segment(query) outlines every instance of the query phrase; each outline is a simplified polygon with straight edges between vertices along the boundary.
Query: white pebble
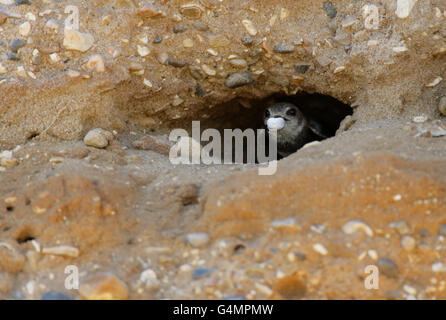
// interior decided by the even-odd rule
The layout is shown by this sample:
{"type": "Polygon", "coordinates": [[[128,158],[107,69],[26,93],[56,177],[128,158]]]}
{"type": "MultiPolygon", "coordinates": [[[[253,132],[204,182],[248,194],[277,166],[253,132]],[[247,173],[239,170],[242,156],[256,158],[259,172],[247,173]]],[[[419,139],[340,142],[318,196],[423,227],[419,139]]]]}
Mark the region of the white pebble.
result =
{"type": "Polygon", "coordinates": [[[328,254],[328,251],[322,244],[318,243],[313,245],[313,249],[320,254],[325,256],[326,255],[328,254]]]}
{"type": "Polygon", "coordinates": [[[410,14],[410,13],[417,1],[418,0],[398,0],[397,3],[397,8],[395,12],[396,16],[402,19],[405,18],[407,18],[410,14]]]}
{"type": "Polygon", "coordinates": [[[416,245],[416,239],[411,236],[405,235],[407,236],[403,236],[401,240],[401,245],[405,250],[410,251],[414,249],[415,249],[416,245]]]}
{"type": "Polygon", "coordinates": [[[27,21],[25,22],[19,26],[19,31],[20,35],[24,36],[28,36],[31,30],[31,24],[27,21]]]}
{"type": "Polygon", "coordinates": [[[88,146],[92,146],[98,148],[105,148],[113,138],[113,134],[105,130],[98,128],[97,128],[88,132],[86,136],[84,138],[84,143],[88,146]]]}
{"type": "Polygon", "coordinates": [[[404,285],[403,288],[404,291],[409,294],[415,296],[417,294],[417,290],[413,287],[408,285],[404,285]]]}
{"type": "Polygon", "coordinates": [[[100,72],[105,72],[105,65],[101,55],[97,54],[96,54],[92,56],[91,56],[88,61],[87,64],[87,68],[91,69],[95,69],[95,71],[100,72]]]}
{"type": "Polygon", "coordinates": [[[194,247],[203,247],[207,245],[209,243],[210,239],[207,233],[192,233],[185,236],[185,242],[189,244],[194,247]]]}
{"type": "Polygon", "coordinates": [[[36,17],[33,13],[29,12],[25,14],[25,18],[30,21],[36,21],[36,17]]]}
{"type": "Polygon", "coordinates": [[[440,77],[437,77],[431,82],[427,84],[426,83],[426,87],[430,87],[429,88],[437,86],[443,79],[443,78],[439,76],[440,77]]]}
{"type": "Polygon", "coordinates": [[[243,20],[242,23],[248,33],[252,36],[256,36],[258,32],[254,25],[252,21],[248,20],[243,20]]]}
{"type": "Polygon", "coordinates": [[[155,272],[153,270],[149,269],[145,270],[140,274],[140,281],[144,283],[147,283],[149,281],[157,280],[157,276],[155,272]]]}
{"type": "Polygon", "coordinates": [[[392,50],[396,53],[401,53],[409,51],[407,50],[409,49],[405,46],[396,46],[398,47],[393,47],[392,50]]]}
{"type": "Polygon", "coordinates": [[[365,232],[368,236],[372,237],[373,236],[373,232],[371,228],[368,225],[361,221],[357,220],[353,220],[348,222],[344,225],[342,229],[343,229],[344,233],[348,234],[352,234],[358,232],[356,231],[361,231],[365,232]]]}
{"type": "Polygon", "coordinates": [[[273,292],[268,286],[258,283],[256,283],[255,286],[256,290],[267,297],[271,296],[273,292]]]}
{"type": "Polygon", "coordinates": [[[7,69],[0,63],[0,74],[4,74],[7,73],[7,69]]]}
{"type": "Polygon", "coordinates": [[[149,80],[145,78],[144,78],[143,82],[145,86],[146,85],[148,87],[152,88],[153,86],[153,85],[150,80],[149,80]]]}
{"type": "Polygon", "coordinates": [[[44,248],[41,251],[42,254],[56,255],[61,256],[74,257],[78,257],[79,255],[79,249],[76,248],[71,246],[58,246],[54,247],[44,248]]]}
{"type": "Polygon", "coordinates": [[[138,53],[141,57],[144,57],[150,54],[151,51],[150,50],[148,47],[144,46],[137,45],[137,49],[138,53]]]}
{"type": "Polygon", "coordinates": [[[376,250],[368,250],[368,252],[367,252],[370,258],[374,260],[378,260],[378,254],[376,250]]]}
{"type": "Polygon", "coordinates": [[[275,220],[271,222],[272,227],[278,228],[285,227],[290,227],[295,226],[295,218],[287,218],[289,219],[275,220]]]}
{"type": "Polygon", "coordinates": [[[432,265],[432,271],[435,272],[446,272],[446,264],[444,264],[441,262],[437,262],[433,264],[432,265]]]}
{"type": "Polygon", "coordinates": [[[53,62],[51,63],[56,63],[60,61],[60,58],[58,54],[57,53],[53,53],[49,55],[50,59],[53,62]]]}
{"type": "Polygon", "coordinates": [[[413,122],[418,123],[423,123],[427,121],[427,116],[423,115],[419,115],[421,116],[417,116],[413,118],[413,122]]]}
{"type": "Polygon", "coordinates": [[[70,50],[74,50],[84,52],[88,51],[92,47],[94,43],[94,37],[90,34],[86,33],[82,33],[78,31],[68,28],[64,28],[64,34],[63,45],[66,49],[70,50]]]}

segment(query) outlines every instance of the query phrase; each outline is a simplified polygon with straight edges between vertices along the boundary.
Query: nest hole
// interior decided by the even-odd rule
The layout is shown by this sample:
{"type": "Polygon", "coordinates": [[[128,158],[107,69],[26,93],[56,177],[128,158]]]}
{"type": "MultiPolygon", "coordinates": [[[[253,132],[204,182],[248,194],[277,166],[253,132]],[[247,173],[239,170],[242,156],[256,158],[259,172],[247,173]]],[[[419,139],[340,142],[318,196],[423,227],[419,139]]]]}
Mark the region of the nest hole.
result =
{"type": "Polygon", "coordinates": [[[24,228],[20,230],[15,238],[18,243],[21,244],[34,240],[35,240],[35,236],[31,228],[25,227],[24,228]]]}
{"type": "MultiPolygon", "coordinates": [[[[317,93],[311,93],[301,92],[294,95],[275,94],[264,99],[249,99],[241,97],[236,98],[228,102],[211,107],[208,111],[201,112],[199,117],[189,120],[200,120],[200,131],[210,128],[218,129],[223,137],[224,129],[264,129],[264,115],[267,108],[275,103],[286,102],[294,104],[302,112],[306,119],[316,122],[322,129],[326,138],[334,137],[343,119],[348,116],[353,114],[352,107],[330,96],[317,93]]],[[[318,140],[323,140],[324,138],[316,138],[311,141],[318,140]]],[[[279,159],[283,157],[278,155],[279,159]]],[[[246,157],[243,161],[246,162],[246,157]]]]}
{"type": "Polygon", "coordinates": [[[213,106],[205,119],[200,119],[201,123],[202,129],[211,128],[215,128],[220,130],[240,128],[242,130],[250,128],[256,129],[264,127],[263,120],[264,111],[272,104],[280,102],[288,102],[296,105],[305,116],[320,123],[329,137],[334,136],[342,120],[347,116],[353,114],[352,107],[330,96],[317,93],[313,94],[303,92],[293,95],[275,94],[264,99],[249,99],[240,97],[219,105],[213,106]]]}

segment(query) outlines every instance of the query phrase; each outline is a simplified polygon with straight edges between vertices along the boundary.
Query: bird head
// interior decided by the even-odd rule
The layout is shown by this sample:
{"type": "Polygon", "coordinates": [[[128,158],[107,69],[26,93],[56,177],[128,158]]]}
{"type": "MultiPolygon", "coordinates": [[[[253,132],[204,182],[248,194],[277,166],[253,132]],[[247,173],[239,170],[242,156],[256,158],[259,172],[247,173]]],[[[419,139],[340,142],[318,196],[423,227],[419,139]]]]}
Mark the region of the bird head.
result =
{"type": "Polygon", "coordinates": [[[306,126],[306,121],[304,116],[297,106],[291,103],[283,102],[279,103],[276,103],[272,105],[265,110],[264,117],[264,125],[270,130],[277,130],[278,134],[288,134],[290,135],[299,134],[302,129],[306,126]]]}

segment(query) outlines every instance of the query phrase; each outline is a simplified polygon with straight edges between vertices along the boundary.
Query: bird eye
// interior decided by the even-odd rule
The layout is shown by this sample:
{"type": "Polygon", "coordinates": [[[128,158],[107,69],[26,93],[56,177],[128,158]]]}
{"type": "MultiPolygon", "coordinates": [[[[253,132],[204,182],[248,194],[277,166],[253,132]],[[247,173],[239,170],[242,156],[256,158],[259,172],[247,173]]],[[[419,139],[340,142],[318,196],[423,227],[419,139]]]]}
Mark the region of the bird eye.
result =
{"type": "Polygon", "coordinates": [[[289,109],[286,113],[287,115],[294,116],[296,115],[296,110],[294,109],[289,109]]]}
{"type": "Polygon", "coordinates": [[[271,111],[267,110],[265,112],[265,117],[269,117],[270,116],[270,112],[271,111]]]}

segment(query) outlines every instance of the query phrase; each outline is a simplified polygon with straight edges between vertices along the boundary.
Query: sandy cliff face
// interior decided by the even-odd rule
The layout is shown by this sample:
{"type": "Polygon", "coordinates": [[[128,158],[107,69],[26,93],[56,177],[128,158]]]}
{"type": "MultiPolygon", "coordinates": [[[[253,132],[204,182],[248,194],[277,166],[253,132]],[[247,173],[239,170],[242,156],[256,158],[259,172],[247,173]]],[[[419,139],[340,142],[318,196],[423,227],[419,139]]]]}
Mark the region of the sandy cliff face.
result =
{"type": "Polygon", "coordinates": [[[38,1],[25,5],[2,5],[2,40],[0,48],[1,78],[1,118],[0,137],[2,143],[17,143],[39,134],[67,139],[78,138],[93,126],[123,130],[133,125],[158,130],[176,126],[188,126],[190,119],[210,119],[223,103],[238,97],[263,98],[274,93],[293,93],[300,90],[327,94],[356,107],[355,118],[363,123],[377,119],[411,116],[421,112],[433,117],[438,116],[437,106],[444,91],[446,18],[443,1],[386,1],[381,4],[346,1],[237,1],[225,2],[210,0],[194,1],[122,1],[38,1]],[[64,30],[72,25],[78,10],[78,30],[64,30]]]}
{"type": "MultiPolygon", "coordinates": [[[[30,299],[51,298],[148,298],[335,299],[368,298],[391,299],[446,299],[446,124],[444,118],[446,111],[446,5],[441,0],[415,1],[226,1],[208,0],[186,1],[28,1],[0,1],[0,298],[30,299]],[[345,120],[336,136],[307,147],[278,162],[277,174],[259,177],[256,165],[172,165],[166,154],[170,147],[163,134],[173,127],[190,128],[192,120],[201,120],[204,126],[233,128],[255,122],[267,101],[303,92],[326,94],[353,108],[353,115],[345,120]],[[72,290],[65,288],[66,268],[78,268],[81,288],[72,290]],[[379,288],[366,289],[367,266],[377,266],[379,273],[379,288]],[[81,141],[92,128],[101,128],[102,141],[94,141],[97,136],[81,141]],[[100,142],[101,148],[90,146],[100,142]]],[[[322,113],[333,111],[330,103],[322,113]]]]}

